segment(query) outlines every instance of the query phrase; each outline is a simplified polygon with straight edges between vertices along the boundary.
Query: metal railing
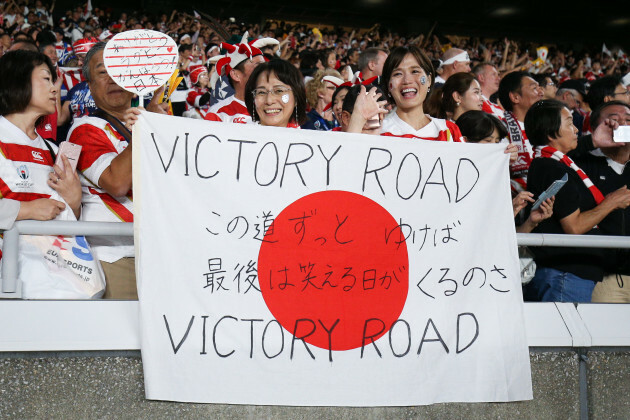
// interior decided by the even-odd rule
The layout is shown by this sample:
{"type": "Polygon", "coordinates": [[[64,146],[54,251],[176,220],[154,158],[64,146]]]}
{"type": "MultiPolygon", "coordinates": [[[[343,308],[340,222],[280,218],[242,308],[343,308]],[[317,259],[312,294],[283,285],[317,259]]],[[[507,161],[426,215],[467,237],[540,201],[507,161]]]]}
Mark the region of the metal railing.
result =
{"type": "Polygon", "coordinates": [[[133,223],[103,222],[50,221],[41,221],[26,220],[16,222],[11,229],[4,231],[4,237],[2,249],[2,282],[1,293],[16,293],[15,298],[20,298],[18,291],[18,263],[19,245],[18,247],[19,236],[23,234],[40,235],[70,235],[129,236],[133,236],[133,223]]]}
{"type": "MultiPolygon", "coordinates": [[[[133,223],[91,222],[45,221],[17,221],[12,228],[4,232],[4,241],[3,245],[1,290],[3,297],[20,298],[18,283],[18,257],[19,249],[18,244],[19,236],[23,234],[68,235],[134,236],[133,223]]],[[[524,246],[591,247],[595,248],[630,248],[630,237],[585,235],[553,234],[517,234],[517,244],[524,246]]],[[[579,381],[580,419],[587,419],[589,411],[587,372],[587,349],[581,348],[576,348],[579,358],[579,381]]]]}
{"type": "MultiPolygon", "coordinates": [[[[4,232],[4,241],[2,249],[2,284],[0,289],[1,293],[16,293],[15,298],[20,298],[18,291],[18,244],[19,236],[23,234],[40,235],[74,235],[127,236],[134,236],[133,223],[104,222],[42,221],[25,220],[16,222],[12,228],[4,232]]],[[[517,238],[518,245],[527,246],[589,247],[596,248],[630,248],[630,237],[616,236],[586,235],[552,234],[526,234],[518,233],[517,238]]]]}

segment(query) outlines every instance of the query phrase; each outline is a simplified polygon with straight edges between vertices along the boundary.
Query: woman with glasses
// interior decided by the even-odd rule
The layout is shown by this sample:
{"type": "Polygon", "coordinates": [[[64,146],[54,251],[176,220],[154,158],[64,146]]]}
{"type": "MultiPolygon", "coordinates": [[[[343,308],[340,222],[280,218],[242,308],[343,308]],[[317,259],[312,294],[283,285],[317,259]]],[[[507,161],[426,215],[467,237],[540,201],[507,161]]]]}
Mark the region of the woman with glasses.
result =
{"type": "Polygon", "coordinates": [[[298,128],[306,120],[306,95],[302,76],[298,69],[287,61],[279,59],[275,59],[258,65],[249,78],[245,90],[245,100],[247,109],[254,122],[264,126],[287,127],[298,128]]]}

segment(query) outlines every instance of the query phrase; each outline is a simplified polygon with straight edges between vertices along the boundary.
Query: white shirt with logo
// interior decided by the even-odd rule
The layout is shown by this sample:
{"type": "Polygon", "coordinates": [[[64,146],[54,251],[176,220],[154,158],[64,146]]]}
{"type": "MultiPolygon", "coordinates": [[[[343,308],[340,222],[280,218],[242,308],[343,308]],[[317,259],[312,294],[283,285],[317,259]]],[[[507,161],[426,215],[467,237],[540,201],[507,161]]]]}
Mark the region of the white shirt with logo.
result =
{"type": "MultiPolygon", "coordinates": [[[[66,203],[66,208],[61,214],[57,216],[56,220],[77,220],[72,210],[58,193],[48,186],[47,182],[54,163],[53,158],[44,140],[38,135],[36,139],[31,139],[20,129],[5,118],[0,115],[0,192],[2,200],[29,201],[42,198],[50,198],[66,203]]],[[[48,143],[56,154],[57,150],[56,145],[48,143]]],[[[0,247],[2,242],[0,238],[0,247]]]]}

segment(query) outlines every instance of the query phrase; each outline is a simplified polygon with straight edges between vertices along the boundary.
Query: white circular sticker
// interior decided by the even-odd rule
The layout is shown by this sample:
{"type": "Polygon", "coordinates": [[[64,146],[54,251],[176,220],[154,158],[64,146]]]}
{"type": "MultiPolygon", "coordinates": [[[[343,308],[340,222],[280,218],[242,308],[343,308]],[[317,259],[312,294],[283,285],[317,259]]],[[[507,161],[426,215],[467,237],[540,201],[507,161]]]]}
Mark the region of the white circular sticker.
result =
{"type": "Polygon", "coordinates": [[[108,41],[103,54],[104,64],[111,78],[124,89],[140,96],[146,95],[154,91],[166,83],[177,67],[178,49],[174,39],[160,32],[149,30],[132,30],[118,34],[108,41]]]}

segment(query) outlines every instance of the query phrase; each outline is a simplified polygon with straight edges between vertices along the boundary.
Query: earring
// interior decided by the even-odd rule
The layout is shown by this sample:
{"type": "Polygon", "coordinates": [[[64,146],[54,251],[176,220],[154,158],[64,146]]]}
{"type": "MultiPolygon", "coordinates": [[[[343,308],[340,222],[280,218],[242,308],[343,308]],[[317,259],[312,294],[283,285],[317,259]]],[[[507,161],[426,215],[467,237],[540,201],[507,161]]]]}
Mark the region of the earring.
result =
{"type": "Polygon", "coordinates": [[[431,89],[430,87],[428,88],[427,89],[427,93],[429,93],[431,89]]]}
{"type": "Polygon", "coordinates": [[[298,114],[297,105],[295,107],[295,123],[298,124],[299,124],[298,118],[298,114]]]}
{"type": "Polygon", "coordinates": [[[256,111],[254,107],[251,117],[252,118],[252,122],[256,123],[254,122],[256,122],[256,117],[255,119],[256,113],[256,111]]]}
{"type": "Polygon", "coordinates": [[[460,106],[460,102],[456,102],[456,106],[460,106]]]}

